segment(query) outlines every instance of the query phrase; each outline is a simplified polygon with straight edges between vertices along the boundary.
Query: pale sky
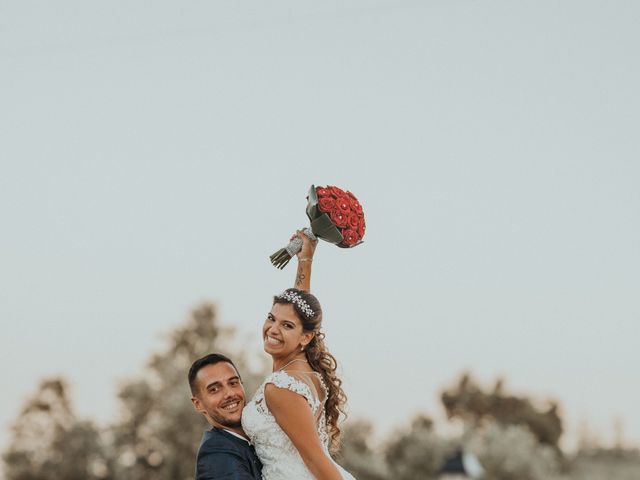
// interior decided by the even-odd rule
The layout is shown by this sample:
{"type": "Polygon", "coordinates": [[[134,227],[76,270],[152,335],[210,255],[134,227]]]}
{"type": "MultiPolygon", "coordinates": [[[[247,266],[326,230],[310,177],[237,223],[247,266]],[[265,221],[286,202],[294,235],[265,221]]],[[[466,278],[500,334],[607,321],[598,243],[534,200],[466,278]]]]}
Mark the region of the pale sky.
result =
{"type": "Polygon", "coordinates": [[[466,368],[488,385],[503,374],[511,391],[559,400],[571,436],[586,419],[593,430],[610,440],[613,419],[622,418],[627,442],[640,444],[639,332],[640,312],[640,94],[640,3],[633,1],[332,0],[314,1],[61,1],[0,2],[0,395],[0,446],[6,446],[9,424],[42,377],[60,373],[70,380],[77,412],[105,422],[115,416],[117,382],[139,373],[150,353],[163,347],[162,335],[176,326],[200,300],[217,301],[222,320],[253,340],[246,348],[261,352],[259,330],[273,295],[293,282],[294,267],[278,272],[267,260],[304,221],[305,194],[310,184],[334,184],[353,191],[364,205],[368,228],[365,244],[348,252],[323,243],[316,254],[313,289],[323,304],[328,345],[341,363],[353,417],[369,417],[383,433],[419,412],[442,418],[439,394],[466,368]]]}

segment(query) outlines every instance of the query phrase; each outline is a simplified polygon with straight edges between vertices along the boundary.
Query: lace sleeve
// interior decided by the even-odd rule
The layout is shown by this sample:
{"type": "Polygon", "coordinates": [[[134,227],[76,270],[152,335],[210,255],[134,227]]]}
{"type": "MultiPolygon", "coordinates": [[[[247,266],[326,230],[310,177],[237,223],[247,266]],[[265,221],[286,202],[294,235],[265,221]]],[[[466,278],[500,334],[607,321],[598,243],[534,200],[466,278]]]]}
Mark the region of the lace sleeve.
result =
{"type": "Polygon", "coordinates": [[[320,402],[316,393],[315,392],[315,387],[304,376],[290,373],[285,371],[276,371],[269,375],[265,381],[265,384],[271,383],[272,384],[279,388],[287,389],[305,398],[310,406],[314,415],[320,406],[320,402]]]}

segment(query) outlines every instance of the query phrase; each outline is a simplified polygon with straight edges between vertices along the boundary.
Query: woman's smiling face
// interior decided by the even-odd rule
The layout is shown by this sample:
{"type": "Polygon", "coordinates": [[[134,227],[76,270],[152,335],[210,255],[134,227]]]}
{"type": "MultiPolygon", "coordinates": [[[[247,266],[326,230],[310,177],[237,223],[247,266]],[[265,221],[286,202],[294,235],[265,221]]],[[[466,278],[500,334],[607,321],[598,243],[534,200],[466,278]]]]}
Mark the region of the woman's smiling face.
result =
{"type": "Polygon", "coordinates": [[[263,325],[263,339],[265,352],[273,356],[283,357],[287,357],[295,352],[299,352],[302,346],[307,344],[311,339],[313,335],[311,332],[304,332],[301,322],[292,304],[280,303],[274,304],[263,325]]]}

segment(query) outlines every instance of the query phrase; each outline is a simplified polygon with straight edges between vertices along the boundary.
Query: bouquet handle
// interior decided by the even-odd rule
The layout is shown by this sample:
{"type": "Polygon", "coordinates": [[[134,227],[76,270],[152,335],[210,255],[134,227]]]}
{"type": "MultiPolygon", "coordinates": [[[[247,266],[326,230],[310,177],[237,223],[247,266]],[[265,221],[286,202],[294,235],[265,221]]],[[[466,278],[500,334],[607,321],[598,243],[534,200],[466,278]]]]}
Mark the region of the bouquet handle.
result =
{"type": "MultiPolygon", "coordinates": [[[[277,268],[282,269],[288,264],[292,257],[298,253],[302,248],[303,240],[297,236],[292,240],[291,240],[287,246],[279,250],[270,256],[271,263],[277,268]]],[[[318,239],[311,228],[306,228],[302,231],[312,242],[318,239]]]]}

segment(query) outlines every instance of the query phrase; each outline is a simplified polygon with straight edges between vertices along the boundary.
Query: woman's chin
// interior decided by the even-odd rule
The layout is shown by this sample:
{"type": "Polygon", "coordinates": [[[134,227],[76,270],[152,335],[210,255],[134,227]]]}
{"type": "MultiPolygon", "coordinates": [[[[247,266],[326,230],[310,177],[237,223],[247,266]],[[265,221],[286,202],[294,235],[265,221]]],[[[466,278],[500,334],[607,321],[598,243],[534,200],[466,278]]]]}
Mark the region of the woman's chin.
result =
{"type": "Polygon", "coordinates": [[[278,348],[271,345],[266,342],[264,342],[263,347],[264,350],[267,354],[272,355],[278,351],[278,348]]]}
{"type": "Polygon", "coordinates": [[[264,342],[263,346],[264,352],[272,356],[286,356],[286,355],[291,352],[287,352],[283,349],[284,345],[277,345],[269,344],[268,342],[264,342]]]}

